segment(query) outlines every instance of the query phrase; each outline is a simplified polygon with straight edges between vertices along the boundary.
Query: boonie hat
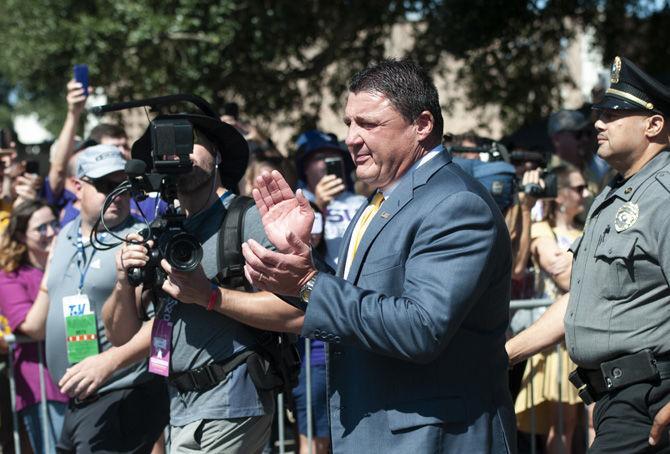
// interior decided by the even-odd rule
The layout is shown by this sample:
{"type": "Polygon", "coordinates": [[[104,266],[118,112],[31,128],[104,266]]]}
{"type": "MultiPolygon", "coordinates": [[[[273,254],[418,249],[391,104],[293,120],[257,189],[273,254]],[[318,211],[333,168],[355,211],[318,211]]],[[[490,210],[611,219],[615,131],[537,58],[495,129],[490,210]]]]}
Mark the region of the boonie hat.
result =
{"type": "MultiPolygon", "coordinates": [[[[247,142],[237,129],[227,123],[223,122],[218,118],[200,114],[183,114],[159,115],[156,119],[188,120],[197,130],[203,134],[213,143],[217,146],[221,158],[221,162],[218,167],[220,177],[223,185],[230,190],[236,190],[238,182],[245,173],[249,157],[249,150],[247,142]]],[[[132,145],[131,152],[133,159],[141,159],[147,164],[147,168],[151,168],[151,127],[149,126],[141,137],[132,145]]]]}

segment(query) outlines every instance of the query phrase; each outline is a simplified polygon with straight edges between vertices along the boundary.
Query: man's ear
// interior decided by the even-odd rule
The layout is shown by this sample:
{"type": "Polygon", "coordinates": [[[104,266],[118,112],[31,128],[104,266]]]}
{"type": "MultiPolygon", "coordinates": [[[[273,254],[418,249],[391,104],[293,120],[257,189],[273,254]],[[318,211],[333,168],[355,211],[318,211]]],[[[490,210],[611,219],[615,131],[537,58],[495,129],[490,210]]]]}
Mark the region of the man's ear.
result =
{"type": "Polygon", "coordinates": [[[82,199],[83,182],[79,179],[73,177],[72,180],[75,191],[75,195],[79,201],[80,200],[82,199]]]}
{"type": "Polygon", "coordinates": [[[660,138],[664,140],[667,138],[665,137],[659,137],[660,134],[663,133],[665,126],[665,120],[663,116],[659,114],[656,114],[651,116],[646,119],[646,126],[645,133],[649,140],[652,140],[660,138]]]}
{"type": "Polygon", "coordinates": [[[430,136],[433,130],[435,122],[433,115],[429,111],[425,110],[419,115],[415,121],[416,129],[419,141],[423,141],[430,136]]]}

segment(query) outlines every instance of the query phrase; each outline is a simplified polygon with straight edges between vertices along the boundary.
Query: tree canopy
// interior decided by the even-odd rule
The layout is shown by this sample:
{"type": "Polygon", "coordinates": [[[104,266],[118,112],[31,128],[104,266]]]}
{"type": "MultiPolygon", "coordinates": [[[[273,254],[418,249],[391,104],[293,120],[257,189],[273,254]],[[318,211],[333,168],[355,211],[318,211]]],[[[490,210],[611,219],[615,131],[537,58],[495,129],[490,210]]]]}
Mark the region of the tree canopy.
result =
{"type": "Polygon", "coordinates": [[[7,87],[13,87],[19,111],[37,111],[55,134],[62,121],[65,82],[71,77],[73,63],[89,64],[92,84],[105,87],[111,102],[174,93],[195,93],[220,106],[224,100],[241,100],[246,114],[267,119],[291,112],[301,126],[316,122],[324,88],[330,89],[336,96],[345,90],[350,74],[385,55],[385,45],[394,25],[410,23],[407,55],[435,71],[444,71],[443,58],[449,54],[463,61],[456,78],[473,106],[498,105],[504,122],[509,128],[540,117],[561,105],[559,85],[571,81],[558,56],[575,32],[589,24],[596,33],[596,45],[602,52],[605,65],[615,55],[623,53],[655,73],[670,73],[667,39],[670,28],[670,7],[657,1],[598,0],[446,0],[388,1],[314,0],[302,2],[255,0],[114,0],[5,0],[0,22],[3,36],[0,48],[0,93],[6,100],[7,87]]]}

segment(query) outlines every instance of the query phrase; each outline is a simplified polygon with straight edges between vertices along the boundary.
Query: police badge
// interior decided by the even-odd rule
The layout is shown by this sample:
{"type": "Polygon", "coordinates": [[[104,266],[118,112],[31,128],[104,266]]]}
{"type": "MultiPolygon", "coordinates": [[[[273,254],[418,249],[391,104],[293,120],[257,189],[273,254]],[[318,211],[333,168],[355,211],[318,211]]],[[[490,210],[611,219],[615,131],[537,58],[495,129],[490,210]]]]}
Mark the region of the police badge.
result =
{"type": "Polygon", "coordinates": [[[639,216],[639,208],[637,204],[631,202],[627,202],[618,209],[614,222],[616,231],[621,232],[629,228],[634,225],[637,220],[639,216]]]}
{"type": "Polygon", "coordinates": [[[610,79],[611,83],[618,83],[620,78],[620,74],[622,63],[620,57],[616,56],[612,64],[611,71],[611,77],[610,79]]]}

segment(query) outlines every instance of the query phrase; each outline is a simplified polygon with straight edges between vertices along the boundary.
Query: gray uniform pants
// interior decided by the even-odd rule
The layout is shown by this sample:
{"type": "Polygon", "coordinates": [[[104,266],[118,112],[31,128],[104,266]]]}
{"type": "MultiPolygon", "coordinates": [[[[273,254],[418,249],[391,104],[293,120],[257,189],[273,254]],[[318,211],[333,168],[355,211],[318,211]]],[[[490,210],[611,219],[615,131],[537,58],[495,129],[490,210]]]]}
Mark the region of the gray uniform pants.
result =
{"type": "Polygon", "coordinates": [[[273,414],[268,415],[242,418],[235,418],[220,420],[199,420],[182,427],[171,426],[171,438],[170,454],[208,453],[225,454],[231,453],[248,454],[261,453],[266,445],[270,437],[273,414]]]}

